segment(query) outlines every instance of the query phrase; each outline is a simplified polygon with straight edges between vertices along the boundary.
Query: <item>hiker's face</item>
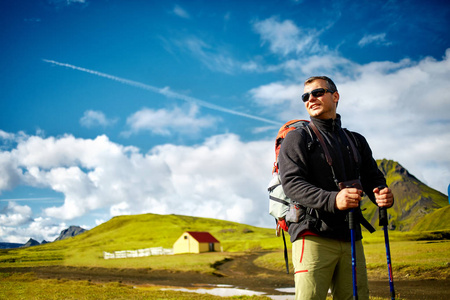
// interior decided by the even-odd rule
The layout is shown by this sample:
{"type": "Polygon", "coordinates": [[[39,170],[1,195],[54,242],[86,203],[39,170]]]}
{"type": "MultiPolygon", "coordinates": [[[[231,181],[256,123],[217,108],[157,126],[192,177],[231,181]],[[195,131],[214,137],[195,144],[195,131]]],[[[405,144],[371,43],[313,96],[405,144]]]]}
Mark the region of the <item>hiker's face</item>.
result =
{"type": "MultiPolygon", "coordinates": [[[[336,118],[336,105],[339,99],[339,95],[338,92],[331,93],[327,92],[321,96],[315,97],[311,94],[309,97],[309,101],[305,102],[305,106],[310,116],[320,119],[332,119],[336,118]]],[[[328,89],[326,81],[321,79],[317,79],[309,83],[304,86],[304,93],[308,93],[316,89],[323,88],[328,89]]]]}

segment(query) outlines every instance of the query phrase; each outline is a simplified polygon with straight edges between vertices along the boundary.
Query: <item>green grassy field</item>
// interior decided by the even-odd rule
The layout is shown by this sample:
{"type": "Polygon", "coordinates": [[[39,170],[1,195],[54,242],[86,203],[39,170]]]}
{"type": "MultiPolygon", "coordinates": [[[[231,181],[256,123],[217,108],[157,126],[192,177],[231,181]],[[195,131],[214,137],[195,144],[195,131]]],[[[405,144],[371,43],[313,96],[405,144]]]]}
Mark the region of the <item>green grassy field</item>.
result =
{"type": "MultiPolygon", "coordinates": [[[[165,216],[147,214],[135,216],[121,216],[73,238],[38,246],[19,249],[0,249],[0,299],[88,299],[82,295],[89,295],[89,299],[215,299],[213,296],[208,296],[170,291],[161,291],[157,289],[134,289],[118,283],[102,284],[80,281],[74,282],[66,280],[44,280],[36,278],[34,274],[9,274],[2,272],[2,268],[11,267],[54,266],[95,267],[124,269],[129,268],[150,268],[154,270],[191,271],[212,274],[216,262],[254,251],[265,252],[254,262],[259,266],[275,271],[284,272],[284,261],[282,251],[282,239],[274,236],[274,229],[260,228],[242,224],[211,219],[169,215],[165,216]],[[169,249],[183,232],[188,231],[209,231],[221,242],[224,252],[205,253],[201,255],[188,254],[107,260],[103,259],[103,251],[132,250],[161,246],[169,249]],[[46,291],[41,296],[38,291],[46,291]]],[[[449,231],[428,232],[390,232],[391,249],[394,278],[403,280],[414,279],[450,279],[450,250],[449,231]]],[[[379,230],[373,234],[364,231],[364,242],[369,278],[376,279],[386,279],[387,271],[383,231],[379,230]]],[[[261,297],[239,297],[243,299],[265,299],[261,297]]]]}
{"type": "MultiPolygon", "coordinates": [[[[390,235],[390,246],[394,277],[398,279],[434,279],[441,280],[450,278],[450,240],[443,240],[439,239],[443,232],[404,233],[398,232],[392,232],[390,235]]],[[[369,278],[378,279],[387,277],[387,266],[385,245],[383,232],[378,231],[373,234],[365,233],[363,241],[369,278]]],[[[283,270],[285,266],[283,255],[281,252],[271,252],[257,259],[256,262],[259,266],[274,270],[283,270]]],[[[291,259],[289,250],[289,259],[291,259]]]]}
{"type": "Polygon", "coordinates": [[[201,300],[208,299],[220,299],[224,300],[231,299],[270,299],[263,296],[248,296],[224,297],[185,292],[165,290],[155,287],[148,287],[144,289],[139,289],[116,282],[104,284],[98,284],[87,281],[78,281],[47,279],[45,280],[36,278],[34,274],[30,273],[20,274],[10,274],[0,273],[0,299],[33,299],[37,300],[62,299],[120,299],[128,300],[137,299],[187,299],[201,300]]]}
{"type": "MultiPolygon", "coordinates": [[[[274,229],[261,228],[243,224],[213,219],[173,215],[163,215],[147,214],[143,215],[123,216],[115,218],[73,238],[29,248],[21,249],[0,250],[0,263],[4,266],[24,266],[47,265],[82,266],[111,267],[124,267],[123,262],[119,260],[103,260],[103,251],[110,252],[124,250],[134,250],[152,247],[172,248],[173,244],[184,231],[208,231],[220,241],[224,252],[236,252],[249,251],[257,249],[274,250],[280,247],[280,239],[275,236],[274,229]]],[[[158,265],[162,268],[171,262],[160,263],[161,260],[169,260],[173,258],[167,257],[156,259],[148,256],[149,261],[158,265]]],[[[130,262],[131,267],[139,267],[130,262]]],[[[201,261],[199,265],[205,265],[201,261]]]]}
{"type": "MultiPolygon", "coordinates": [[[[146,265],[154,269],[166,269],[182,271],[188,270],[207,273],[214,272],[212,265],[217,261],[248,251],[268,251],[269,253],[256,261],[268,269],[283,269],[284,261],[278,252],[282,250],[282,239],[275,236],[273,229],[261,228],[221,220],[171,215],[165,216],[146,214],[142,215],[117,217],[93,229],[73,238],[28,248],[0,250],[0,267],[16,267],[56,265],[77,267],[81,266],[115,268],[141,268],[146,265]],[[131,259],[103,259],[103,251],[132,250],[159,246],[170,248],[179,236],[186,230],[201,231],[207,230],[220,240],[224,252],[195,256],[189,255],[155,256],[131,259]]],[[[401,232],[391,231],[390,236],[393,267],[397,277],[406,278],[449,278],[450,242],[444,238],[450,236],[450,231],[424,232],[401,232]]],[[[373,234],[364,231],[364,242],[369,274],[374,275],[385,272],[386,260],[384,244],[384,236],[381,229],[373,234]]]]}
{"type": "MultiPolygon", "coordinates": [[[[133,287],[116,282],[104,284],[98,284],[87,281],[78,281],[47,279],[45,280],[36,278],[34,274],[30,273],[20,274],[10,274],[0,273],[0,299],[18,299],[51,300],[84,299],[122,299],[126,300],[149,299],[153,299],[164,300],[168,299],[191,300],[220,300],[237,299],[250,300],[254,299],[263,300],[271,298],[264,296],[236,296],[228,297],[216,296],[208,294],[199,294],[195,293],[166,290],[162,290],[158,287],[133,288],[133,287]]],[[[370,297],[371,300],[383,300],[383,298],[375,297],[370,297]]],[[[327,300],[333,299],[331,297],[327,297],[327,300]]]]}

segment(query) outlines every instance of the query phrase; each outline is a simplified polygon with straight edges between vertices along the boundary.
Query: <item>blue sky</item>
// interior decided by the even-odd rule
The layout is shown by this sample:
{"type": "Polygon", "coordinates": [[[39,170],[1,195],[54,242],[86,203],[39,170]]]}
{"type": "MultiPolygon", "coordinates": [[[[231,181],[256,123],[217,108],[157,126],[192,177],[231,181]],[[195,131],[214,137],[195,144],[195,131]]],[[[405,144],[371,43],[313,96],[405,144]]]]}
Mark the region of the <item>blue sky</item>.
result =
{"type": "Polygon", "coordinates": [[[267,211],[267,187],[273,161],[273,139],[280,125],[293,118],[309,118],[300,99],[304,80],[311,75],[328,75],[336,81],[341,97],[338,111],[343,117],[343,126],[366,135],[376,159],[386,158],[396,160],[426,184],[444,193],[450,181],[450,117],[450,95],[447,90],[450,78],[450,5],[436,1],[203,1],[27,0],[23,1],[2,1],[0,5],[0,41],[2,48],[0,61],[0,241],[25,242],[30,238],[52,240],[69,225],[80,225],[89,229],[117,215],[145,213],[178,214],[217,218],[266,227],[272,226],[273,221],[267,211]]]}

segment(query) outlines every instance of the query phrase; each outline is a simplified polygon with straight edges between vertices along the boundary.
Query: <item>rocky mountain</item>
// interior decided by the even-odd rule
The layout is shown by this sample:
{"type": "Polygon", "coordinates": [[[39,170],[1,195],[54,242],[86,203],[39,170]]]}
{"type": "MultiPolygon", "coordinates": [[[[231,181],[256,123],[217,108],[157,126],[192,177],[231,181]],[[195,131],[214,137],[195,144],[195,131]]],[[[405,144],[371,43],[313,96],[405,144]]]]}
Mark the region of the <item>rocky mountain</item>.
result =
{"type": "MultiPolygon", "coordinates": [[[[394,207],[388,209],[389,219],[389,228],[392,230],[406,231],[411,230],[433,230],[450,229],[450,225],[448,225],[446,220],[450,218],[450,210],[447,196],[427,186],[410,173],[402,166],[397,162],[390,160],[378,160],[377,162],[380,169],[386,177],[387,183],[394,193],[395,199],[394,207]],[[432,215],[439,216],[440,221],[435,221],[432,226],[428,226],[424,221],[427,217],[432,215]]],[[[361,207],[367,209],[362,213],[374,226],[378,226],[378,211],[376,206],[370,203],[370,200],[365,199],[361,207]]]]}
{"type": "MultiPolygon", "coordinates": [[[[40,243],[32,238],[30,238],[25,244],[15,243],[0,242],[0,249],[8,249],[15,248],[28,247],[46,244],[51,242],[44,240],[40,243]]],[[[70,227],[66,229],[61,231],[60,235],[54,240],[56,241],[66,239],[77,235],[82,233],[86,231],[86,230],[78,226],[70,226],[70,227]]]]}
{"type": "Polygon", "coordinates": [[[86,231],[86,230],[79,226],[73,226],[73,225],[68,228],[64,230],[62,230],[59,236],[53,241],[63,240],[68,238],[73,237],[86,231]]]}
{"type": "Polygon", "coordinates": [[[41,244],[37,241],[31,238],[21,247],[28,247],[40,245],[41,244]]]}

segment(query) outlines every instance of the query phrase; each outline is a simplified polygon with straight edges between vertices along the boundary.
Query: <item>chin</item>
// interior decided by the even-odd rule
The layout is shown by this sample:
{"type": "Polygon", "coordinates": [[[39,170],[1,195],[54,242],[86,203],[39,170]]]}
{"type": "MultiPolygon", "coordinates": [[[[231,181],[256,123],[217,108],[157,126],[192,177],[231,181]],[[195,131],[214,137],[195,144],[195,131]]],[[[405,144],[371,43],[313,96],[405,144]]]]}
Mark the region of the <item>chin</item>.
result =
{"type": "Polygon", "coordinates": [[[321,116],[321,112],[317,111],[311,111],[309,112],[310,116],[315,117],[317,118],[321,116]]]}

